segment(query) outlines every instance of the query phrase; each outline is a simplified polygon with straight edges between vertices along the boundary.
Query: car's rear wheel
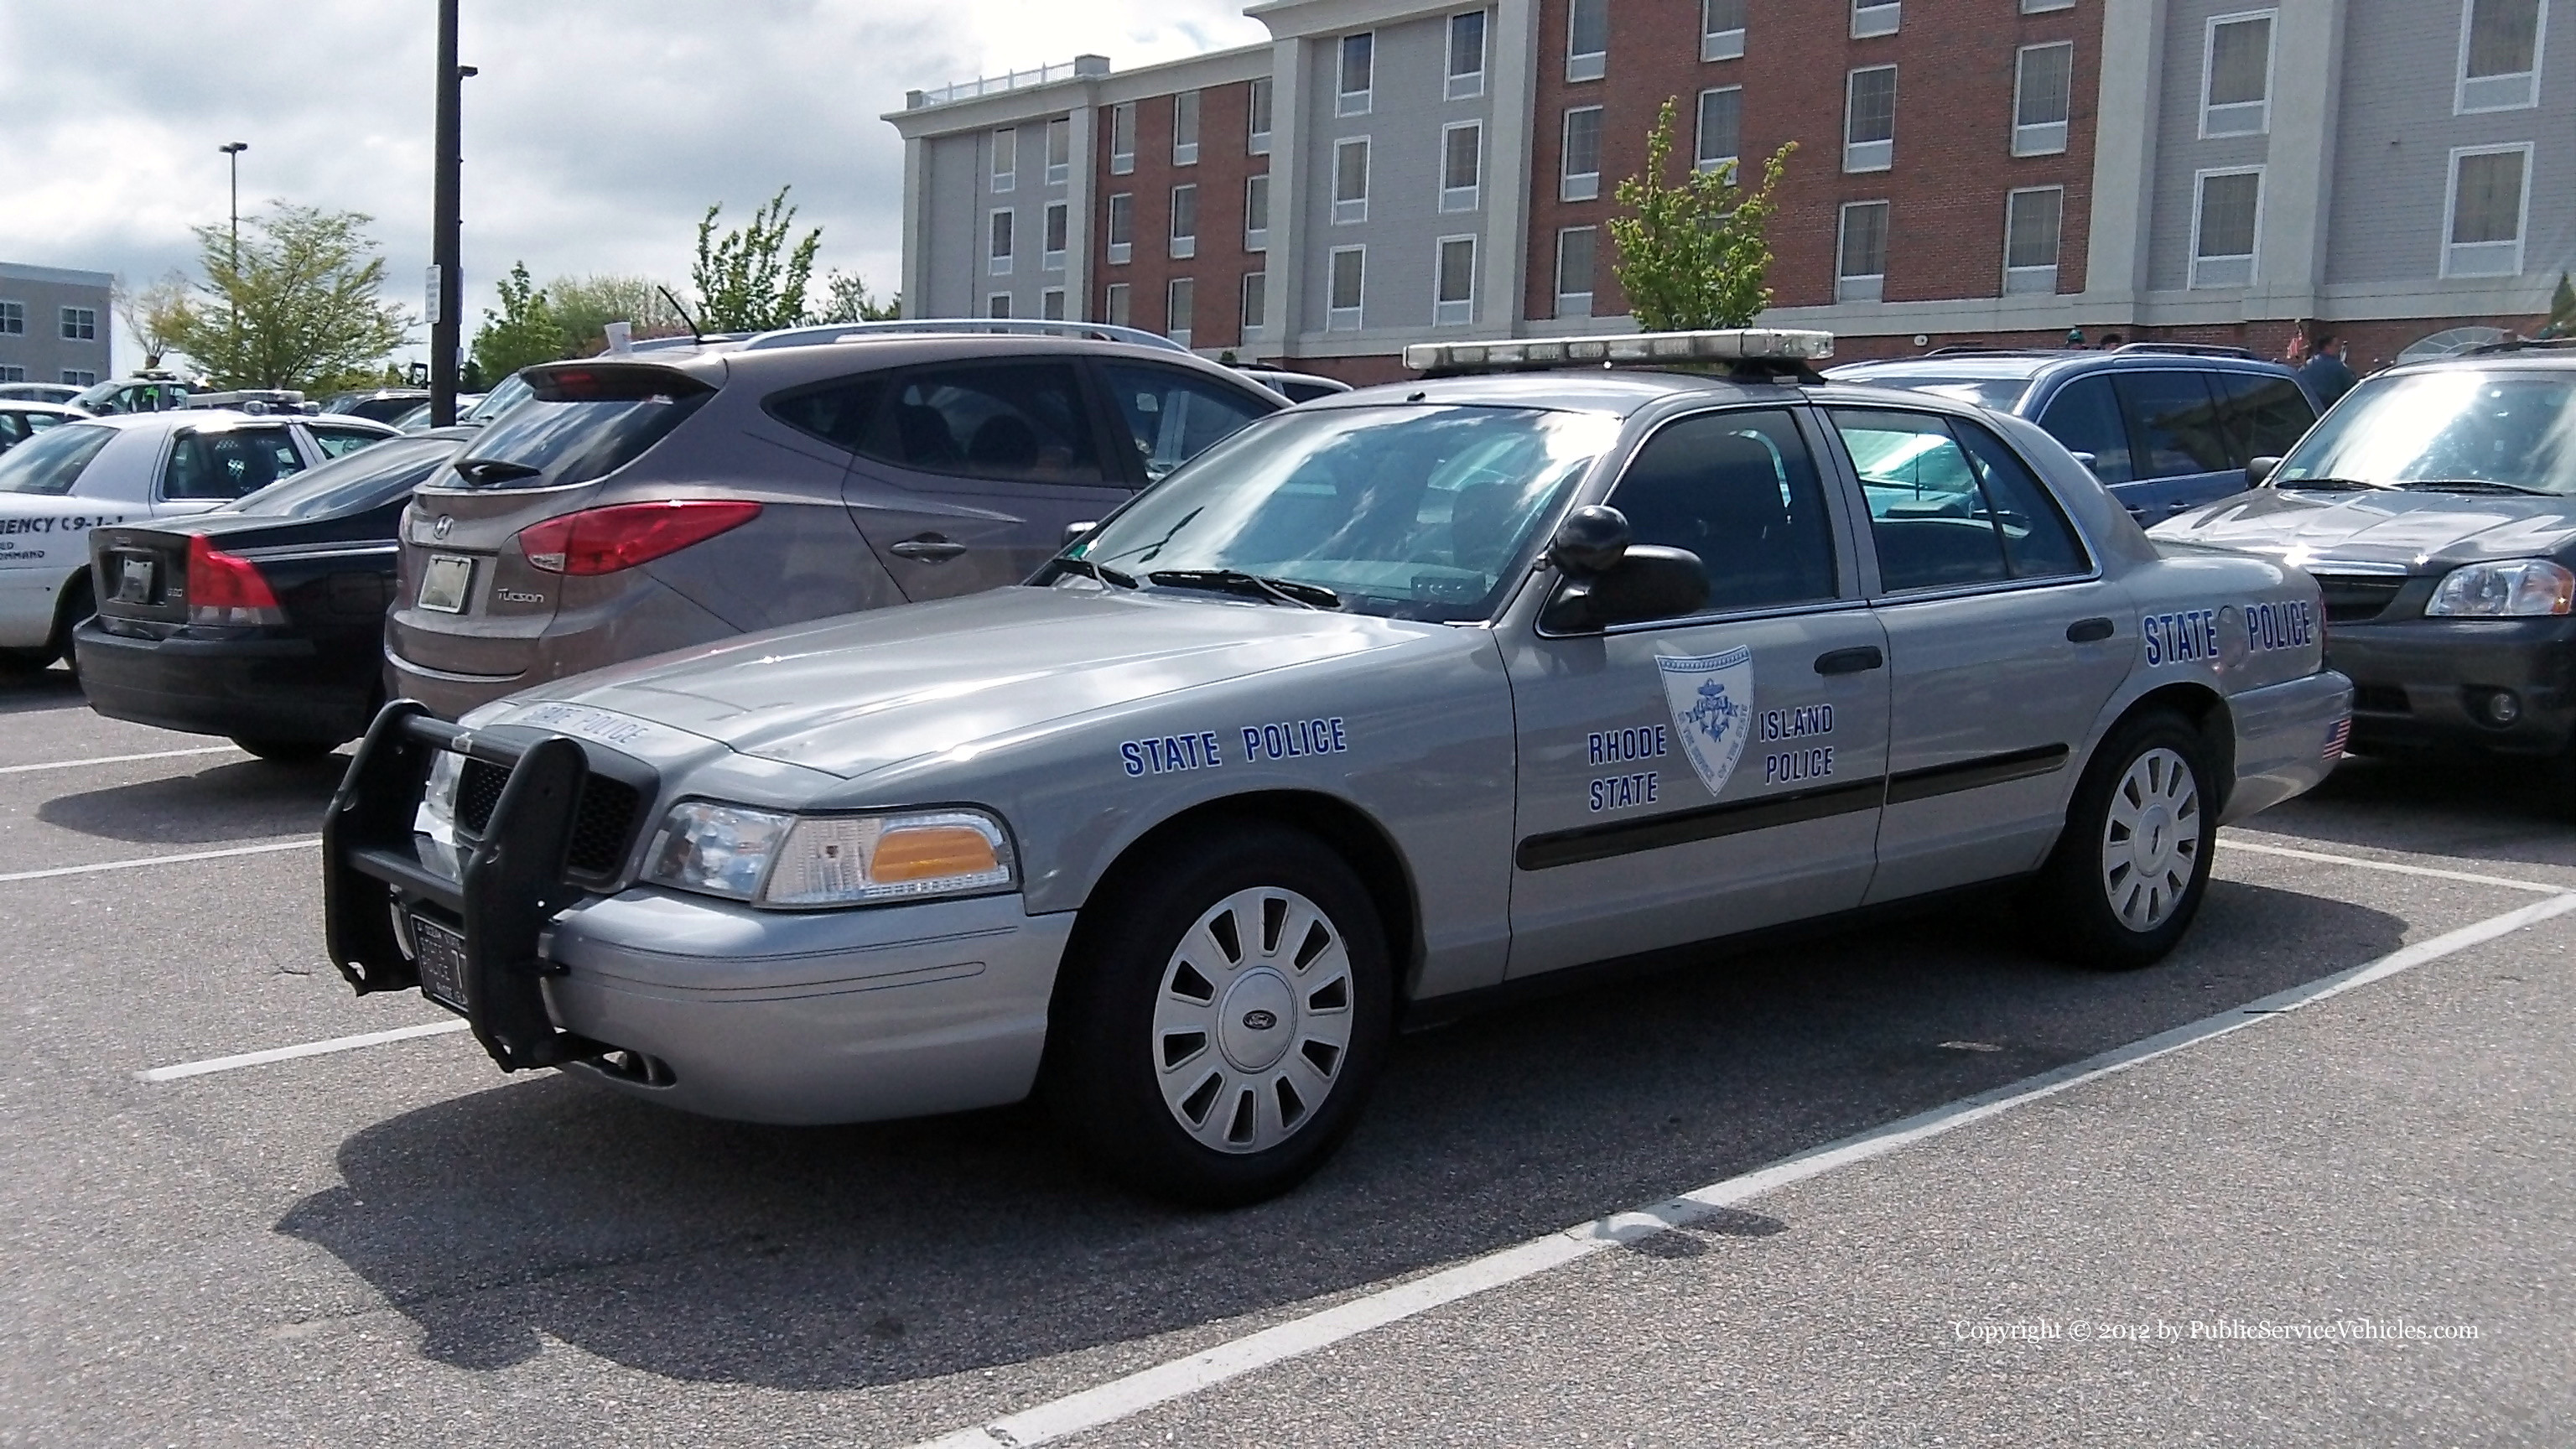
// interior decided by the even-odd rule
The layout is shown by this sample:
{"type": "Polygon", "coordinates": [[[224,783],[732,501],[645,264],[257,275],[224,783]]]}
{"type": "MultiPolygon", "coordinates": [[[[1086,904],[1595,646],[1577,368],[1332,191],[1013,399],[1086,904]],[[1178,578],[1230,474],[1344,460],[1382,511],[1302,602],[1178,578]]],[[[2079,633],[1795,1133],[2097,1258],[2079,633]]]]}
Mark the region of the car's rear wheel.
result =
{"type": "Polygon", "coordinates": [[[300,765],[318,761],[332,753],[337,745],[317,741],[272,739],[256,737],[232,737],[232,743],[262,760],[277,764],[300,765]]]}
{"type": "Polygon", "coordinates": [[[2205,743],[2197,730],[2178,716],[2157,711],[2122,723],[2097,750],[2075,792],[2063,833],[2037,884],[2043,946],[2077,964],[2104,969],[2135,969],[2163,959],[2187,931],[2204,895],[2215,849],[2218,811],[2205,743]]]}
{"type": "Polygon", "coordinates": [[[1379,918],[1365,888],[1338,855],[1309,835],[1282,826],[1254,825],[1192,836],[1123,871],[1095,903],[1066,967],[1051,1025],[1045,1091],[1050,1107],[1092,1158],[1143,1191],[1207,1206],[1248,1203],[1286,1191],[1322,1164],[1353,1125],[1384,1057],[1392,1009],[1391,970],[1379,918]]]}
{"type": "Polygon", "coordinates": [[[47,648],[51,657],[63,659],[70,667],[76,680],[80,671],[73,636],[78,627],[96,615],[94,592],[89,574],[84,570],[73,578],[60,600],[53,632],[47,648]]]}

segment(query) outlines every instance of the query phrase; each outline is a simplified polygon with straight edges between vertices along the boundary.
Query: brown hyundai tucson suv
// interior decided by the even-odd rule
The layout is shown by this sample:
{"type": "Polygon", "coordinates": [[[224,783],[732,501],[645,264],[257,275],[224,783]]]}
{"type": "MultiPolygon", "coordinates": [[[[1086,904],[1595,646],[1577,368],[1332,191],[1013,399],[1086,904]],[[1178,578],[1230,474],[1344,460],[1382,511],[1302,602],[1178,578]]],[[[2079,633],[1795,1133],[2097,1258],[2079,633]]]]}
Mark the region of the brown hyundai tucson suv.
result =
{"type": "Polygon", "coordinates": [[[1089,337],[854,329],[840,334],[807,330],[712,345],[544,365],[522,373],[533,395],[498,417],[417,493],[402,522],[400,575],[387,627],[388,690],[450,717],[523,687],[646,655],[825,616],[978,591],[1024,580],[1061,547],[1069,525],[1102,517],[1130,495],[1249,421],[1287,406],[1285,398],[1175,347],[1089,337]]]}

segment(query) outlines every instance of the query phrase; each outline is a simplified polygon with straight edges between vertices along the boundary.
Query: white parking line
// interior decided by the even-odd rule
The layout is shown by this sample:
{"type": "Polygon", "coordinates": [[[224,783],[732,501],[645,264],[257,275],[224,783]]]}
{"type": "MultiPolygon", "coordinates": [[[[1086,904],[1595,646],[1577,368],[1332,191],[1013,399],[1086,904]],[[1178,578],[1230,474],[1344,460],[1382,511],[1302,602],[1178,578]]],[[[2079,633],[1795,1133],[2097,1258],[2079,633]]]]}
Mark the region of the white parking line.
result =
{"type": "Polygon", "coordinates": [[[244,753],[235,745],[218,746],[95,757],[6,766],[0,766],[0,775],[4,775],[74,768],[86,766],[217,754],[244,753]]]}
{"type": "Polygon", "coordinates": [[[146,1070],[134,1074],[139,1081],[159,1083],[292,1059],[356,1049],[380,1044],[466,1030],[470,1024],[461,1018],[445,1021],[337,1038],[146,1070]]]}
{"type": "Polygon", "coordinates": [[[319,836],[251,846],[172,854],[0,874],[0,883],[15,882],[254,855],[312,848],[320,844],[319,836]]]}
{"type": "Polygon", "coordinates": [[[2569,887],[2519,879],[2389,862],[2257,843],[2231,837],[2222,839],[2222,848],[2287,858],[2402,874],[2524,890],[2548,894],[2560,893],[2569,887]]]}
{"type": "Polygon", "coordinates": [[[1253,1372],[1610,1248],[1632,1243],[1779,1189],[1902,1149],[2431,962],[2576,909],[2576,893],[2552,889],[2552,896],[2323,978],[2073,1064],[1883,1126],[1641,1209],[1605,1216],[1293,1319],[1211,1348],[919,1445],[914,1449],[1025,1449],[1096,1429],[1253,1372]]]}

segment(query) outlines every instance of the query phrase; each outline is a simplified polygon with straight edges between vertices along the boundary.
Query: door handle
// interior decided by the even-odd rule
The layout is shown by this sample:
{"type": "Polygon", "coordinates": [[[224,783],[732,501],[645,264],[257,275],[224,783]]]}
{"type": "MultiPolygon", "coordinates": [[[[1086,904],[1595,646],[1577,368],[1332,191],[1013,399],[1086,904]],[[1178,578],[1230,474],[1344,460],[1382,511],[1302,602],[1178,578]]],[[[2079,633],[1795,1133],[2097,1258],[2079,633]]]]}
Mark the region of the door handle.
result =
{"type": "Polygon", "coordinates": [[[968,550],[966,545],[934,535],[927,535],[897,543],[888,550],[898,557],[931,563],[940,563],[956,558],[968,550]]]}
{"type": "Polygon", "coordinates": [[[2066,631],[2066,637],[2070,642],[2081,643],[2097,642],[2112,637],[2116,629],[2111,618],[2096,617],[2081,620],[2069,625],[2066,631]]]}
{"type": "Polygon", "coordinates": [[[1816,658],[1815,667],[1817,674],[1828,676],[1864,672],[1882,667],[1884,663],[1884,653],[1876,646],[1861,646],[1826,652],[1816,658]]]}

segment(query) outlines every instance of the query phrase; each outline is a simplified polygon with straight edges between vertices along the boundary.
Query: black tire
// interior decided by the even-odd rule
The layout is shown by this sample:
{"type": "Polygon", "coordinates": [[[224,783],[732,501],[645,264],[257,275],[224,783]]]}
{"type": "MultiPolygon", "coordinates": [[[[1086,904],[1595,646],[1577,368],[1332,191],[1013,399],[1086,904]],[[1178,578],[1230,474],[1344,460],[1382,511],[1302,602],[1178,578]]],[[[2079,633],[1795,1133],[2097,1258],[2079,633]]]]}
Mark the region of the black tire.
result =
{"type": "Polygon", "coordinates": [[[1393,979],[1382,923],[1367,891],[1342,857],[1306,833],[1265,822],[1194,833],[1120,869],[1089,904],[1055,992],[1041,1093],[1059,1121],[1090,1159],[1143,1192],[1197,1206],[1232,1206],[1258,1201],[1291,1189],[1325,1161],[1354,1125],[1384,1060],[1392,1021],[1393,979]],[[1297,923],[1311,906],[1324,936],[1297,923]]]}
{"type": "Polygon", "coordinates": [[[51,647],[0,649],[0,671],[31,674],[39,673],[50,667],[56,656],[51,647]]]}
{"type": "Polygon", "coordinates": [[[59,603],[53,632],[47,647],[53,657],[65,660],[77,682],[79,669],[73,634],[78,626],[96,615],[94,592],[89,574],[85,571],[75,575],[59,603]]]}
{"type": "Polygon", "coordinates": [[[2102,970],[2131,970],[2154,964],[2170,952],[2189,928],[2205,893],[2215,848],[2220,803],[2206,740],[2187,720],[2158,710],[2125,720],[2108,735],[2089,762],[2070,803],[2065,829],[2035,885],[2034,900],[2040,946],[2070,963],[2102,970]],[[2140,827],[2114,829],[2115,805],[2140,827]],[[2189,774],[2177,783],[2169,773],[2176,760],[2189,774]]]}
{"type": "Polygon", "coordinates": [[[233,744],[264,761],[284,765],[300,765],[314,763],[328,756],[337,748],[336,744],[309,740],[285,740],[250,737],[232,737],[233,744]]]}

